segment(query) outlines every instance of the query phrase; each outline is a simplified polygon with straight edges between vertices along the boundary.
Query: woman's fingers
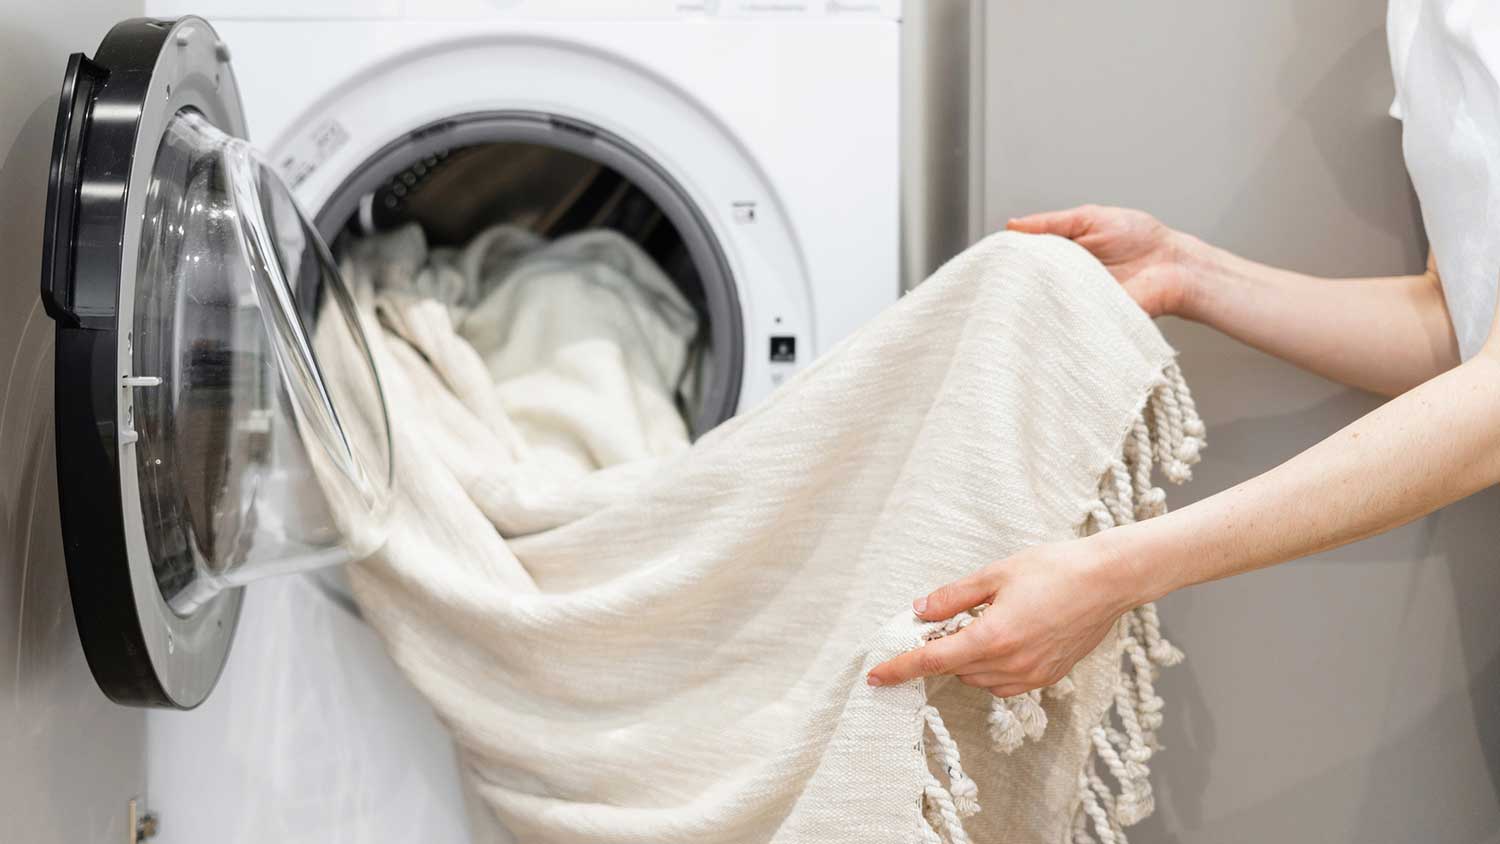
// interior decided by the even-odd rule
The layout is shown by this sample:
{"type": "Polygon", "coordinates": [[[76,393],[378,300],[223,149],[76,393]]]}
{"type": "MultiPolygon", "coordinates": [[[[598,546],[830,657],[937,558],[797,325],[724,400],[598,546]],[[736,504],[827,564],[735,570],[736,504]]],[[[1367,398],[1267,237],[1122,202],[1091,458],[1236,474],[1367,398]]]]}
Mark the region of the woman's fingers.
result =
{"type": "Polygon", "coordinates": [[[928,621],[936,621],[950,618],[958,613],[990,601],[995,596],[996,587],[984,569],[966,577],[943,586],[923,597],[916,599],[913,603],[913,609],[918,617],[928,621]]]}
{"type": "Polygon", "coordinates": [[[1037,234],[1051,234],[1073,239],[1086,234],[1091,224],[1092,206],[1080,206],[1074,208],[1058,211],[1038,213],[1010,219],[1005,226],[1008,230],[1037,234]]]}
{"type": "Polygon", "coordinates": [[[964,682],[1007,697],[1056,683],[1081,659],[1098,647],[1120,616],[1123,607],[1139,605],[1136,589],[1119,577],[1119,561],[1097,536],[1034,546],[985,567],[977,573],[936,590],[924,601],[913,602],[921,617],[930,621],[949,617],[955,612],[988,601],[991,607],[980,617],[957,632],[878,665],[867,678],[872,685],[894,685],[924,676],[947,674],[959,676],[964,682]]]}
{"type": "MultiPolygon", "coordinates": [[[[953,673],[954,669],[970,664],[983,657],[983,640],[967,628],[953,635],[938,639],[877,666],[868,676],[870,685],[890,685],[921,677],[953,673]]],[[[919,618],[930,621],[942,620],[992,600],[996,593],[995,578],[984,568],[976,573],[943,586],[913,602],[913,609],[919,618]]]]}
{"type": "Polygon", "coordinates": [[[873,669],[866,678],[870,686],[894,685],[921,677],[948,674],[955,668],[974,661],[979,654],[979,645],[975,637],[965,630],[955,634],[931,641],[920,647],[885,662],[873,669]]]}

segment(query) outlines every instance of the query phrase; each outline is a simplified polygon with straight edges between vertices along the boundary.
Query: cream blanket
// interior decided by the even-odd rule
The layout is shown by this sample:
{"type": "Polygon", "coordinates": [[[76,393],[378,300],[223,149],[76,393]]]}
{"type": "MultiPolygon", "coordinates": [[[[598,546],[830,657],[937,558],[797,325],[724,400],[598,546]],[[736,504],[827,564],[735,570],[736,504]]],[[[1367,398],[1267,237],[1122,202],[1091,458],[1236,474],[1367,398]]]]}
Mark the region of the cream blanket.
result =
{"type": "MultiPolygon", "coordinates": [[[[350,572],[358,602],[397,662],[450,728],[477,794],[521,841],[563,844],[1113,841],[1152,808],[1146,768],[1162,713],[1152,678],[1180,655],[1161,638],[1153,607],[1138,608],[1058,688],[1002,701],[946,678],[873,689],[863,679],[873,665],[967,623],[920,624],[908,607],[912,597],[1030,544],[1069,537],[1162,512],[1152,465],[1183,481],[1204,436],[1168,344],[1104,269],[1079,247],[1060,239],[1000,233],[965,251],[915,291],[753,408],[686,447],[684,432],[644,396],[668,396],[687,362],[625,347],[690,327],[636,310],[642,295],[671,315],[676,292],[646,284],[635,294],[609,282],[564,306],[459,279],[456,298],[440,291],[463,255],[430,258],[409,233],[362,245],[344,266],[364,315],[393,423],[398,485],[385,548],[350,572]],[[583,385],[599,388],[600,411],[563,413],[537,429],[538,410],[583,385]],[[499,335],[465,297],[501,295],[539,310],[511,313],[499,335]],[[586,301],[636,315],[622,322],[586,301]],[[555,334],[537,341],[536,320],[555,334]]],[[[319,354],[336,386],[354,351],[333,332],[322,333],[319,354]]],[[[600,251],[604,274],[632,278],[632,246],[618,239],[600,251]]]]}

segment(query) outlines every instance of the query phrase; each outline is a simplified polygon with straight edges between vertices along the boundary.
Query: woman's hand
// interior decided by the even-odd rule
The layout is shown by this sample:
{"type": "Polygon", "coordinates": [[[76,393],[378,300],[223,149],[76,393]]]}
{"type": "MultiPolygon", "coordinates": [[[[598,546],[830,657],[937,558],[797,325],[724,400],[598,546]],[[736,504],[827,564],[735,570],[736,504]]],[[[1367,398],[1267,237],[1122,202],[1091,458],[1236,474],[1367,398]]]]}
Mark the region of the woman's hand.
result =
{"type": "Polygon", "coordinates": [[[1134,596],[1126,566],[1118,562],[1108,532],[1080,539],[1035,546],[991,564],[914,602],[915,613],[925,621],[939,621],[984,603],[991,604],[975,622],[958,633],[939,639],[877,666],[867,677],[870,685],[891,685],[924,676],[952,674],[968,685],[984,688],[997,696],[1007,697],[1056,683],[1099,644],[1122,613],[1146,601],[1134,596]]]}
{"type": "Polygon", "coordinates": [[[1387,395],[1396,395],[1459,364],[1459,354],[1441,285],[1431,259],[1427,272],[1417,275],[1379,278],[1323,279],[1258,264],[1163,225],[1148,213],[1131,209],[1087,205],[1011,219],[1006,228],[1019,232],[1052,234],[1072,239],[1096,257],[1149,316],[1173,315],[1200,322],[1289,362],[1342,383],[1387,395]]]}
{"type": "Polygon", "coordinates": [[[1131,209],[1086,205],[1066,210],[1034,214],[1009,220],[1007,229],[1020,232],[1057,235],[1073,240],[1093,254],[1115,277],[1129,294],[1150,316],[1183,315],[1197,273],[1190,265],[1197,241],[1162,224],[1149,214],[1131,209]]]}

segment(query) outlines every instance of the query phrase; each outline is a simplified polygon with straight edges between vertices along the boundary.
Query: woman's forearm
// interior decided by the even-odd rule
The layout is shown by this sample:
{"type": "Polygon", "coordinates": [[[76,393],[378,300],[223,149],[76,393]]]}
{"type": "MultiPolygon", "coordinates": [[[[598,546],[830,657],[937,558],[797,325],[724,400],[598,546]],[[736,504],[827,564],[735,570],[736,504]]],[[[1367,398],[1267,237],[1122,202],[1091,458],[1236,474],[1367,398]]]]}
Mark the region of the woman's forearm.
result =
{"type": "Polygon", "coordinates": [[[1324,280],[1265,267],[1202,244],[1133,209],[1082,206],[1011,220],[1008,229],[1067,237],[1093,253],[1148,315],[1174,314],[1202,322],[1297,365],[1395,398],[1297,457],[1249,481],[1167,514],[1086,537],[1031,546],[916,598],[912,609],[924,621],[938,621],[985,603],[990,608],[959,635],[947,637],[874,667],[869,682],[885,686],[932,674],[956,674],[962,682],[1004,698],[1055,683],[1105,638],[1123,612],[1183,587],[1271,565],[1345,544],[1396,527],[1500,481],[1500,327],[1477,356],[1461,365],[1436,273],[1385,279],[1324,280]]]}
{"type": "Polygon", "coordinates": [[[1436,273],[1431,269],[1421,275],[1384,278],[1324,279],[1264,266],[1182,235],[1179,257],[1192,281],[1184,292],[1180,315],[1209,325],[1256,348],[1334,380],[1385,395],[1396,395],[1458,364],[1458,351],[1436,273]]]}
{"type": "Polygon", "coordinates": [[[1004,698],[1058,682],[1081,659],[1096,648],[1123,612],[1183,587],[1257,569],[1351,542],[1407,522],[1500,481],[1500,338],[1498,333],[1477,357],[1397,397],[1281,466],[1232,488],[1167,514],[1081,538],[1037,545],[991,563],[914,601],[913,609],[922,620],[938,621],[983,603],[990,606],[966,631],[886,661],[870,671],[870,684],[889,685],[926,675],[953,673],[963,682],[1004,698]]]}
{"type": "Polygon", "coordinates": [[[1469,361],[1393,399],[1302,454],[1253,479],[1161,517],[1099,535],[1109,546],[1106,577],[1121,577],[1118,587],[1138,604],[1182,587],[1257,569],[1352,542],[1408,522],[1500,481],[1500,342],[1491,342],[1484,352],[1469,361]]]}

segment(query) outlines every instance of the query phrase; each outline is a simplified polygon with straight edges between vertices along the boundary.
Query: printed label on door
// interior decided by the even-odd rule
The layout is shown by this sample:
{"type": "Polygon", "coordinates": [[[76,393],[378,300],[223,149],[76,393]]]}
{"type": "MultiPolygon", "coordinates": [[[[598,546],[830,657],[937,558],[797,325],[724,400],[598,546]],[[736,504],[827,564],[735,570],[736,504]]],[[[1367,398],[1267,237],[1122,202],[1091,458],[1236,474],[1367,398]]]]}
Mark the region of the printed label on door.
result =
{"type": "Polygon", "coordinates": [[[347,143],[350,137],[348,131],[337,121],[330,118],[319,123],[295,140],[287,151],[276,161],[276,167],[283,177],[293,189],[297,188],[329,158],[347,143]]]}

